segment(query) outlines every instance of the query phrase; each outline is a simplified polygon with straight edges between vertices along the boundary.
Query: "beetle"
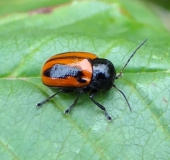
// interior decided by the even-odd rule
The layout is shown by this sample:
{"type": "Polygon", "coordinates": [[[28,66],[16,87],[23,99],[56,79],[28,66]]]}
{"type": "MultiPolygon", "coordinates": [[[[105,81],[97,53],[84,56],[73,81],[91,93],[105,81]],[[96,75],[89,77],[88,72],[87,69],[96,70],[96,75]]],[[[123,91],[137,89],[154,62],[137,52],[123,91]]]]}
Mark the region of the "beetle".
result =
{"type": "Polygon", "coordinates": [[[124,93],[114,85],[114,81],[120,78],[123,74],[125,68],[131,59],[137,51],[147,40],[147,39],[141,43],[134,51],[131,55],[122,69],[118,75],[112,62],[107,59],[99,58],[93,53],[85,52],[68,52],[57,54],[49,58],[45,63],[42,69],[41,76],[43,84],[49,87],[59,88],[59,90],[54,94],[36,105],[38,107],[40,107],[51,99],[59,93],[62,92],[71,93],[69,92],[75,91],[80,92],[76,98],[69,108],[64,111],[67,115],[75,106],[81,94],[87,91],[91,92],[90,93],[89,97],[92,102],[101,109],[103,110],[105,115],[108,120],[112,119],[104,106],[97,102],[94,97],[99,90],[105,91],[109,90],[113,87],[122,94],[130,110],[131,108],[129,103],[124,93]]]}

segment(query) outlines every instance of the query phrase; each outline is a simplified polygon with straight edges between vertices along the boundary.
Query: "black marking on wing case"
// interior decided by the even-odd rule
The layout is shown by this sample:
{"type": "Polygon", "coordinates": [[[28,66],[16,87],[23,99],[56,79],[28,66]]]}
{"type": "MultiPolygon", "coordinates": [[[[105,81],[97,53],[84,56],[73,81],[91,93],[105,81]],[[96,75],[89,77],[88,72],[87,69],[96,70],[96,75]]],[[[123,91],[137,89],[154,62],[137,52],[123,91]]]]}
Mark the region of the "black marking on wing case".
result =
{"type": "Polygon", "coordinates": [[[53,67],[46,70],[45,70],[43,74],[44,76],[52,78],[57,79],[57,78],[66,79],[66,78],[72,76],[70,77],[74,77],[76,78],[78,82],[83,83],[87,82],[86,81],[86,80],[82,78],[83,74],[80,68],[75,67],[61,64],[57,64],[53,66],[53,67]]]}

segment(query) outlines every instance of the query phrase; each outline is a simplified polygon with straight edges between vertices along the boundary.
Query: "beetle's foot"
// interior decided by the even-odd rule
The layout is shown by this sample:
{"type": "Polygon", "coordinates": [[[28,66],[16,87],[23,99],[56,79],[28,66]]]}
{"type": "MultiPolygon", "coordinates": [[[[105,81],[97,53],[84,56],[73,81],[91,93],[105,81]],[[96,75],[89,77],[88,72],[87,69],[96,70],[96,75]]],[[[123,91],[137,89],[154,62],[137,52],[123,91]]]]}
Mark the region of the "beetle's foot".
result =
{"type": "Polygon", "coordinates": [[[68,108],[69,109],[65,110],[64,114],[65,112],[65,114],[69,114],[71,110],[68,108]]]}
{"type": "Polygon", "coordinates": [[[36,107],[39,108],[44,104],[48,102],[48,99],[46,99],[41,102],[36,104],[36,107]]]}
{"type": "Polygon", "coordinates": [[[107,111],[104,112],[106,113],[104,113],[107,119],[110,121],[112,120],[112,119],[111,115],[110,117],[107,111]]]}

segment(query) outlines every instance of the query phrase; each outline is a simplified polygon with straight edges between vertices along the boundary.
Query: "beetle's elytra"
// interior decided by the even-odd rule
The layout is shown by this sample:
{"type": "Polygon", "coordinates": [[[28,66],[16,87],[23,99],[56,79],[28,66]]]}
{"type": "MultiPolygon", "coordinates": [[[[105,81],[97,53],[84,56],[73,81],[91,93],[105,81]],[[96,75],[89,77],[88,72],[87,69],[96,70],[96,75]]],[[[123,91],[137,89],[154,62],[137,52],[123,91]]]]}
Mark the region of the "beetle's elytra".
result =
{"type": "Polygon", "coordinates": [[[112,62],[106,59],[99,58],[94,54],[86,52],[68,52],[54,55],[47,60],[44,65],[42,69],[41,76],[43,84],[49,87],[55,87],[59,90],[54,94],[36,105],[39,107],[43,105],[43,104],[47,102],[57,94],[60,92],[71,92],[76,90],[79,93],[77,97],[74,101],[72,105],[64,112],[68,114],[76,104],[81,94],[87,91],[91,92],[90,93],[89,97],[98,107],[104,111],[104,113],[108,120],[113,119],[109,115],[104,106],[94,100],[94,97],[97,92],[101,90],[108,90],[113,87],[121,93],[125,99],[127,103],[130,110],[131,110],[129,103],[124,93],[120,90],[114,85],[114,81],[122,76],[123,71],[131,59],[137,51],[147,40],[147,39],[139,45],[132,54],[124,66],[119,74],[117,74],[114,66],[112,62]]]}

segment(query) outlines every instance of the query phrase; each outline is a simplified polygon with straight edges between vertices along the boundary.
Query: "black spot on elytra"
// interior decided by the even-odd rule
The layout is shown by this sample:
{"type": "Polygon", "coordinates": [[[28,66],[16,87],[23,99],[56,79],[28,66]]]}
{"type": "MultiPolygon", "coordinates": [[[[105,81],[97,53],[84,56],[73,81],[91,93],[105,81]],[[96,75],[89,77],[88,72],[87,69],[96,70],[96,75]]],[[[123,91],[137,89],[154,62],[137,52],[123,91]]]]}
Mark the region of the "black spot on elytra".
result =
{"type": "Polygon", "coordinates": [[[86,81],[86,80],[82,78],[83,74],[80,68],[75,67],[71,66],[64,65],[60,64],[57,64],[55,65],[51,68],[48,69],[44,71],[43,75],[47,77],[54,78],[59,78],[64,79],[71,76],[71,77],[75,77],[76,78],[78,82],[83,83],[87,82],[86,81]]]}

